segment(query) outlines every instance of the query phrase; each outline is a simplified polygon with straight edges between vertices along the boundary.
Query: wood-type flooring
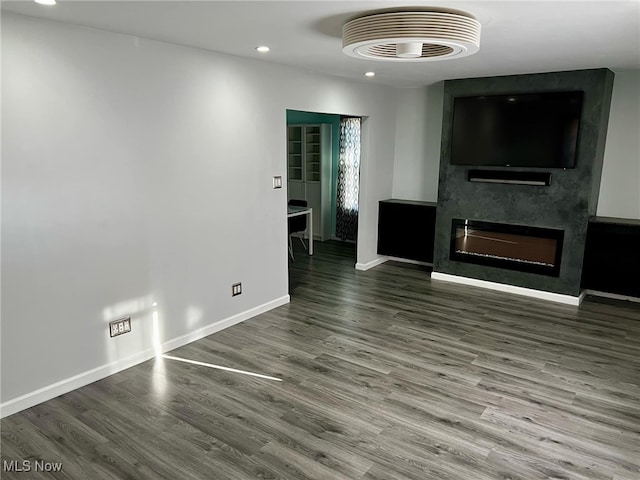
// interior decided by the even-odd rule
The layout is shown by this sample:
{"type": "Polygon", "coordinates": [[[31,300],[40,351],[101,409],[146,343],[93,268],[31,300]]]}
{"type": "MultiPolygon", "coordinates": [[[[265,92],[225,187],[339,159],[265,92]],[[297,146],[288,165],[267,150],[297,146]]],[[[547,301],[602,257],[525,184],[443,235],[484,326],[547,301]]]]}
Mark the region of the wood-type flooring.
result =
{"type": "Polygon", "coordinates": [[[428,268],[389,262],[365,272],[355,271],[354,247],[336,242],[316,243],[316,256],[308,257],[296,241],[295,261],[290,263],[291,303],[171,352],[174,356],[275,376],[280,382],[164,359],[154,359],[2,420],[2,462],[31,462],[31,472],[1,472],[1,479],[240,479],[423,480],[569,479],[640,480],[640,304],[587,298],[580,308],[430,280],[428,268]],[[34,472],[35,460],[63,463],[61,472],[34,472]]]}

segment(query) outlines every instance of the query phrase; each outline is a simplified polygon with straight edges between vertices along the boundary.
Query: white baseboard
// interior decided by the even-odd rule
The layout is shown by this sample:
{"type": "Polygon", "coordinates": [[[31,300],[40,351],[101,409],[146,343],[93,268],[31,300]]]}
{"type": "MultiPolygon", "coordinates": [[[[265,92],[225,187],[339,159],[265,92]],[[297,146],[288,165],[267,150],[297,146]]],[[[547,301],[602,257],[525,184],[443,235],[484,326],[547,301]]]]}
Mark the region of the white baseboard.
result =
{"type": "Polygon", "coordinates": [[[584,291],[578,297],[574,296],[538,290],[516,286],[466,277],[436,272],[432,272],[431,277],[434,280],[473,286],[525,296],[569,305],[578,306],[582,303],[585,295],[584,291]]]}
{"type": "Polygon", "coordinates": [[[290,302],[290,296],[286,295],[275,300],[240,313],[206,326],[182,336],[162,343],[162,352],[164,353],[205,337],[212,334],[242,322],[273,309],[290,302]]]}
{"type": "Polygon", "coordinates": [[[51,399],[79,388],[148,360],[154,356],[154,351],[152,347],[136,354],[73,376],[7,401],[0,404],[0,418],[3,418],[51,399]]]}
{"type": "Polygon", "coordinates": [[[375,267],[389,260],[389,257],[378,257],[378,258],[372,261],[365,263],[357,263],[355,264],[355,268],[356,270],[365,271],[375,267]]]}
{"type": "MultiPolygon", "coordinates": [[[[149,348],[130,356],[104,365],[52,384],[0,404],[0,419],[46,401],[104,378],[153,358],[156,354],[153,348],[149,348]]],[[[179,337],[164,342],[161,347],[162,354],[227,328],[285,304],[289,303],[290,299],[289,294],[272,301],[224,319],[179,337]]]]}
{"type": "Polygon", "coordinates": [[[425,266],[433,267],[432,263],[414,260],[398,257],[389,256],[387,259],[389,261],[393,261],[410,264],[425,266]]]}
{"type": "Polygon", "coordinates": [[[583,293],[596,296],[618,300],[627,301],[638,303],[640,303],[640,298],[636,297],[617,294],[587,289],[583,293]]]}

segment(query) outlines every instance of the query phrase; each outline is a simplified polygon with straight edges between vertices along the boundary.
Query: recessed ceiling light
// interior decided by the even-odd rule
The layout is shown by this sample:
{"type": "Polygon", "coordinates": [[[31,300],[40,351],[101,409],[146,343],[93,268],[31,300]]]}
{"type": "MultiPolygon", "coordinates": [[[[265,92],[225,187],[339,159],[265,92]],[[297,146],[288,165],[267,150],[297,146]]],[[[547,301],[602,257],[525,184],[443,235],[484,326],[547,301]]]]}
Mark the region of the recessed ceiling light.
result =
{"type": "Polygon", "coordinates": [[[56,4],[56,0],[34,0],[35,2],[39,4],[51,6],[56,4]]]}
{"type": "Polygon", "coordinates": [[[263,46],[265,45],[256,47],[256,50],[261,53],[266,53],[270,51],[270,48],[267,46],[263,46]]]}
{"type": "Polygon", "coordinates": [[[368,77],[371,77],[375,76],[375,72],[369,71],[368,73],[367,71],[364,75],[368,77]]]}

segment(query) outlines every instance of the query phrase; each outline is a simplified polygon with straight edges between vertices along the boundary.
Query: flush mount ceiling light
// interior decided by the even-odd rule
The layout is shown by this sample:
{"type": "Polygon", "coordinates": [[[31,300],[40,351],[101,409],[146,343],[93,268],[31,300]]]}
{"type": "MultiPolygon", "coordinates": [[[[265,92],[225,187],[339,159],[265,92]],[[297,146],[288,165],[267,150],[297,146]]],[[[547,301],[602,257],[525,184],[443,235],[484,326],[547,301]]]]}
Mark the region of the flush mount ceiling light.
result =
{"type": "Polygon", "coordinates": [[[343,28],[343,52],[347,55],[358,58],[386,61],[430,61],[464,57],[475,53],[479,50],[480,24],[473,16],[465,12],[428,9],[430,10],[408,10],[385,11],[366,15],[348,21],[343,28]]]}

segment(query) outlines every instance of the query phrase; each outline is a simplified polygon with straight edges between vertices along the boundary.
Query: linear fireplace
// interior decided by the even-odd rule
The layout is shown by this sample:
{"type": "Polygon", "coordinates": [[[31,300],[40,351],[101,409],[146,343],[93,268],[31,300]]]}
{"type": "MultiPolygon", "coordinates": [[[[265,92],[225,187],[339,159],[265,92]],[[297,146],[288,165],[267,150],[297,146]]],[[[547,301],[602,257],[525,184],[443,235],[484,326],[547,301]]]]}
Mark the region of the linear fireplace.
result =
{"type": "Polygon", "coordinates": [[[551,276],[559,277],[564,230],[517,225],[495,223],[453,218],[452,222],[450,256],[452,260],[551,276]]]}

